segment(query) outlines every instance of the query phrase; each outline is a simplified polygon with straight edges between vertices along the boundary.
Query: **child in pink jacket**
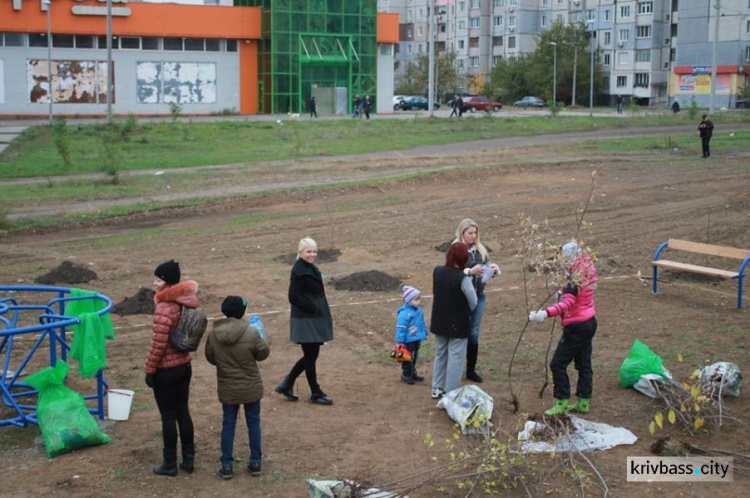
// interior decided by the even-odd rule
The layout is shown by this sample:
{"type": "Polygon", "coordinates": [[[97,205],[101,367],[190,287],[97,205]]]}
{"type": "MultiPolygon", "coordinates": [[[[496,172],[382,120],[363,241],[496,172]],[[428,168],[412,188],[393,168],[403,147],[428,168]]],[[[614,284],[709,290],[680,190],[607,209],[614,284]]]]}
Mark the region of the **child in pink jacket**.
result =
{"type": "Polygon", "coordinates": [[[548,317],[560,316],[563,327],[563,333],[550,364],[553,377],[555,405],[544,413],[548,415],[565,414],[568,410],[587,414],[593,387],[592,352],[592,341],[597,329],[596,313],[594,303],[594,289],[597,278],[597,271],[590,257],[582,254],[580,247],[573,241],[562,247],[563,261],[571,262],[568,272],[575,280],[562,289],[561,299],[555,304],[545,309],[530,312],[529,320],[541,322],[548,317]],[[578,401],[572,405],[567,405],[570,394],[570,384],[567,369],[572,360],[578,373],[577,394],[578,401]]]}

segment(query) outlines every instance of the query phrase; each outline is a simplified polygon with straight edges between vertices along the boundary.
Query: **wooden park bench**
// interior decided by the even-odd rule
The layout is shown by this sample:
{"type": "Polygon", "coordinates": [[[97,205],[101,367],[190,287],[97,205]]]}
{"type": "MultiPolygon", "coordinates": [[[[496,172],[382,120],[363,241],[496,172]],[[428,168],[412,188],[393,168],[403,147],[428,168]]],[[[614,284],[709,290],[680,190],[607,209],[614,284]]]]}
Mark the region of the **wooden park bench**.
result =
{"type": "Polygon", "coordinates": [[[737,308],[742,309],[742,292],[745,267],[750,263],[750,250],[733,248],[729,247],[699,243],[675,239],[670,239],[666,242],[662,243],[656,251],[652,262],[653,268],[653,293],[657,294],[657,276],[659,267],[666,269],[681,271],[717,277],[729,280],[733,279],[738,281],[738,289],[737,308]],[[666,260],[659,260],[661,253],[667,248],[674,250],[742,260],[738,271],[732,271],[666,260]]]}

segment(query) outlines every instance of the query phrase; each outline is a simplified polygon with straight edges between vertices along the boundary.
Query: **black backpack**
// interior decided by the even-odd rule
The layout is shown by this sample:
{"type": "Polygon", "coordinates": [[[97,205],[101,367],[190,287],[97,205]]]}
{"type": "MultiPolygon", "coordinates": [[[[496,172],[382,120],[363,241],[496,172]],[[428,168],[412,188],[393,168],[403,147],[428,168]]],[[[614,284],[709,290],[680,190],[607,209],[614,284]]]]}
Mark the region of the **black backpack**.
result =
{"type": "Polygon", "coordinates": [[[169,335],[169,340],[172,347],[178,351],[183,352],[195,352],[198,348],[203,335],[207,327],[207,318],[204,312],[197,308],[191,308],[183,306],[180,320],[176,328],[171,331],[169,335]]]}

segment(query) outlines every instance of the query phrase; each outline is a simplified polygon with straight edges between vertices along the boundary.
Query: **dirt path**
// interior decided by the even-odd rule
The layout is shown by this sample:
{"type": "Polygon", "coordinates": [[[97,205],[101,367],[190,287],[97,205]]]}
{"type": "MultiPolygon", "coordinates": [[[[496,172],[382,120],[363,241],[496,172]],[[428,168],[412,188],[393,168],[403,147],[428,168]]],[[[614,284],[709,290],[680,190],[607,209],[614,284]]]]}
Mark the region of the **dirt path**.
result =
{"type": "MultiPolygon", "coordinates": [[[[166,202],[190,199],[215,199],[293,189],[302,186],[320,186],[333,183],[342,184],[388,178],[412,172],[430,173],[449,170],[456,167],[453,158],[462,158],[468,154],[523,148],[534,149],[543,146],[610,138],[689,134],[695,132],[691,125],[670,127],[631,129],[606,129],[593,132],[580,132],[516,137],[428,146],[398,151],[387,151],[341,156],[320,156],[270,162],[176,168],[165,170],[133,170],[125,173],[129,176],[155,175],[212,170],[234,170],[246,174],[243,182],[229,186],[224,185],[211,189],[196,189],[185,192],[166,192],[158,195],[125,197],[117,199],[89,200],[77,203],[46,204],[29,206],[9,212],[6,217],[10,220],[47,216],[84,214],[119,206],[130,206],[147,202],[166,202]],[[252,176],[256,170],[294,163],[299,168],[304,168],[308,165],[323,169],[312,177],[302,178],[295,176],[285,181],[269,181],[252,176]],[[419,163],[411,165],[402,163],[360,171],[350,168],[335,170],[326,166],[331,163],[356,165],[368,161],[408,160],[415,158],[442,158],[444,163],[430,167],[425,167],[419,163]]],[[[0,186],[48,182],[46,178],[22,178],[16,179],[0,180],[0,186]]],[[[56,177],[55,180],[100,179],[102,174],[82,174],[56,177]]],[[[574,154],[568,157],[544,158],[539,162],[559,161],[563,162],[584,160],[574,154]]],[[[750,125],[736,125],[733,130],[750,129],[750,125]]]]}

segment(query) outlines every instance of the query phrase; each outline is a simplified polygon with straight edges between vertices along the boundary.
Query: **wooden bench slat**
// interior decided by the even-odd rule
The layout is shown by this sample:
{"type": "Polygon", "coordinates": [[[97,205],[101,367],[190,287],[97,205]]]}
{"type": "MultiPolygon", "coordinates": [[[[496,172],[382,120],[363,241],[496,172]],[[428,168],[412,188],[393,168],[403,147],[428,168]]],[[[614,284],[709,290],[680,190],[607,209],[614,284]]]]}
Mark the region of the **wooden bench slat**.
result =
{"type": "Polygon", "coordinates": [[[652,264],[663,268],[679,270],[711,276],[714,276],[726,279],[731,279],[737,277],[740,273],[730,271],[706,267],[683,263],[666,260],[659,260],[657,261],[653,261],[652,264]]]}
{"type": "Polygon", "coordinates": [[[740,249],[730,247],[707,244],[675,239],[669,239],[668,246],[671,249],[680,250],[709,255],[743,260],[750,257],[750,250],[740,249]]]}

